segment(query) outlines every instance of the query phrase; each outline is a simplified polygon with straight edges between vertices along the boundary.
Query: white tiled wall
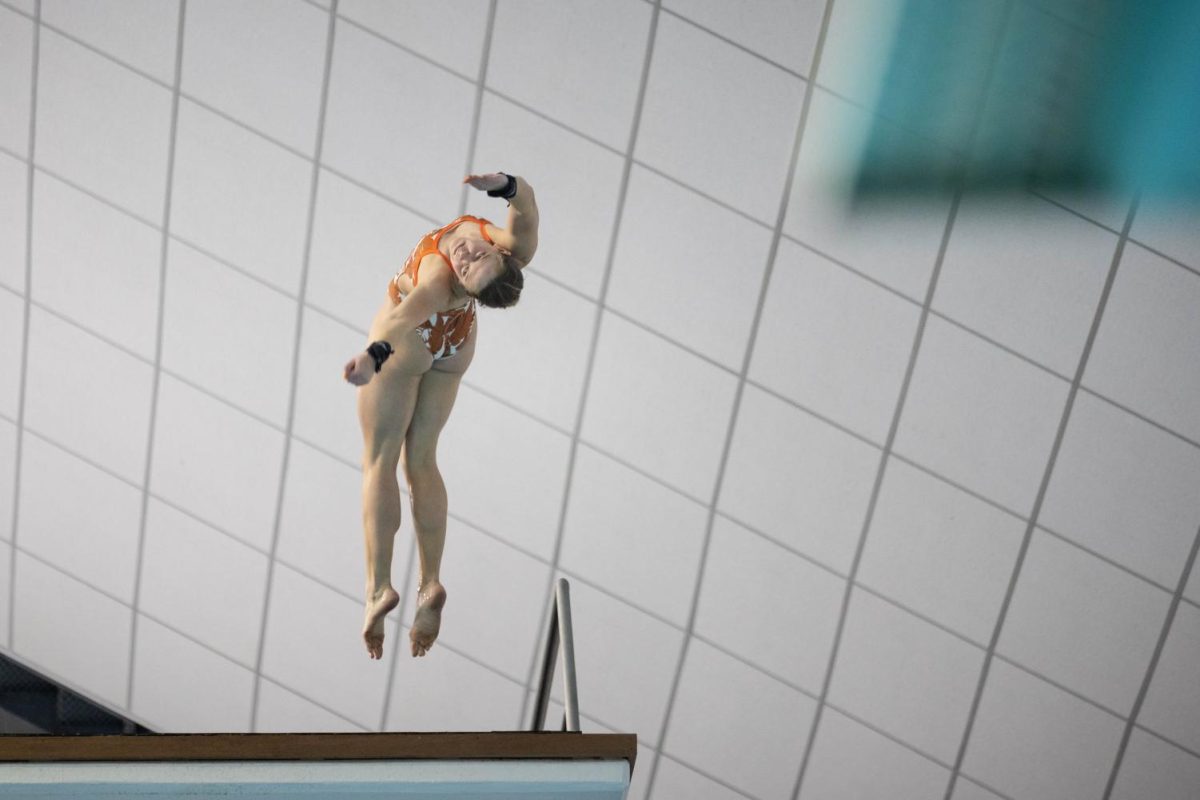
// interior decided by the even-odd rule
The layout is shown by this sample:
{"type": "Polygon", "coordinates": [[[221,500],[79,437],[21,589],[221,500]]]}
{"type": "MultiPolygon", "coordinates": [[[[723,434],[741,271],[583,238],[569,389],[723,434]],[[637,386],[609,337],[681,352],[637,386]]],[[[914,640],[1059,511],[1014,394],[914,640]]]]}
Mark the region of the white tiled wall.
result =
{"type": "MultiPolygon", "coordinates": [[[[584,729],[636,731],[640,744],[631,798],[945,797],[965,800],[1098,798],[1114,773],[1114,798],[1184,799],[1200,779],[1200,712],[1193,680],[1200,653],[1200,570],[1183,571],[1200,530],[1200,339],[1196,209],[1144,199],[1122,244],[1131,198],[1049,193],[1008,198],[928,198],[899,209],[851,216],[827,180],[859,142],[847,127],[871,118],[872,87],[855,72],[863,54],[887,50],[871,31],[903,6],[894,0],[541,2],[537,0],[180,2],[128,0],[114,10],[78,0],[0,0],[0,649],[71,687],[163,731],[500,730],[524,725],[552,577],[571,579],[584,729]],[[361,642],[363,565],[356,399],[339,375],[416,238],[463,211],[505,224],[505,204],[461,187],[462,174],[502,169],[529,178],[541,206],[541,244],[517,308],[479,314],[479,347],[438,450],[451,504],[443,577],[450,594],[440,642],[424,660],[406,657],[415,585],[407,502],[392,572],[405,601],[387,620],[384,662],[368,661],[361,642]]],[[[897,142],[929,133],[882,97],[897,142]]],[[[1005,4],[980,6],[989,26],[1005,4]]]]}

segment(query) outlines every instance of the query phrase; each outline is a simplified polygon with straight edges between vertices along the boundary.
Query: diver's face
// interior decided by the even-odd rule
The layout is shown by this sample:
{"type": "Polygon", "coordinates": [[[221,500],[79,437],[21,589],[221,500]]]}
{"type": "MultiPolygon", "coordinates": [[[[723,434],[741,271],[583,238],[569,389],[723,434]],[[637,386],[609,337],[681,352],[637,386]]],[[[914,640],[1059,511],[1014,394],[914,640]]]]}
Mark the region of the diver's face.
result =
{"type": "Polygon", "coordinates": [[[475,296],[503,272],[502,254],[499,248],[480,239],[463,237],[452,245],[449,253],[453,269],[457,278],[470,295],[475,296]]]}

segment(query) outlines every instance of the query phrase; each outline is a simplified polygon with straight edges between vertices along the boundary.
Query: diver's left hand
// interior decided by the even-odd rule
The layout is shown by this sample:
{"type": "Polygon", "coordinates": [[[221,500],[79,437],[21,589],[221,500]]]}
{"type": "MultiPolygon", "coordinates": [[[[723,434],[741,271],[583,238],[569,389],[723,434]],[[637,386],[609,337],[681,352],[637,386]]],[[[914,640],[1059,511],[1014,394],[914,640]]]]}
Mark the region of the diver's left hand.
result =
{"type": "Polygon", "coordinates": [[[502,173],[489,173],[477,175],[468,175],[463,179],[463,183],[469,184],[474,188],[481,191],[492,191],[504,188],[507,184],[508,176],[502,173]]]}

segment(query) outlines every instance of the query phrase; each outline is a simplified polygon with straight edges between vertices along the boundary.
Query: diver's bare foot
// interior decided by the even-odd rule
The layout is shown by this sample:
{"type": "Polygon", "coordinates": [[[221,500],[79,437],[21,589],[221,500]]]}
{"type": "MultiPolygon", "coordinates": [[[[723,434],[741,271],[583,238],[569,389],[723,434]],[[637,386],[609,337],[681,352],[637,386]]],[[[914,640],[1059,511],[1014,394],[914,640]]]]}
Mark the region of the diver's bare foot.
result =
{"type": "Polygon", "coordinates": [[[410,633],[412,655],[416,657],[425,655],[432,646],[438,635],[440,628],[441,612],[446,600],[446,590],[438,581],[432,580],[418,593],[418,606],[410,633]]]}
{"type": "Polygon", "coordinates": [[[370,658],[375,659],[381,659],[384,636],[384,625],[386,615],[399,604],[399,597],[396,591],[390,586],[377,593],[368,593],[366,605],[363,636],[370,658]]]}

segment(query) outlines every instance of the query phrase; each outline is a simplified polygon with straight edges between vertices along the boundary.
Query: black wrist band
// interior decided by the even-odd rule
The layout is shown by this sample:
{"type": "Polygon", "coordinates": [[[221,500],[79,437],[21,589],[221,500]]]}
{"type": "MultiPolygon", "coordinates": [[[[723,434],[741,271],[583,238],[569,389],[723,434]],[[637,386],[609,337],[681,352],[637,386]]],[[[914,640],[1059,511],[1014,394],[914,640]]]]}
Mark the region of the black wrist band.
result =
{"type": "Polygon", "coordinates": [[[372,357],[375,363],[375,372],[378,373],[382,365],[394,351],[389,343],[381,340],[372,343],[366,348],[366,352],[372,357]]]}
{"type": "Polygon", "coordinates": [[[504,187],[487,191],[487,195],[491,197],[501,197],[507,200],[511,200],[517,194],[517,181],[515,177],[504,173],[499,173],[507,177],[507,182],[504,187]]]}

